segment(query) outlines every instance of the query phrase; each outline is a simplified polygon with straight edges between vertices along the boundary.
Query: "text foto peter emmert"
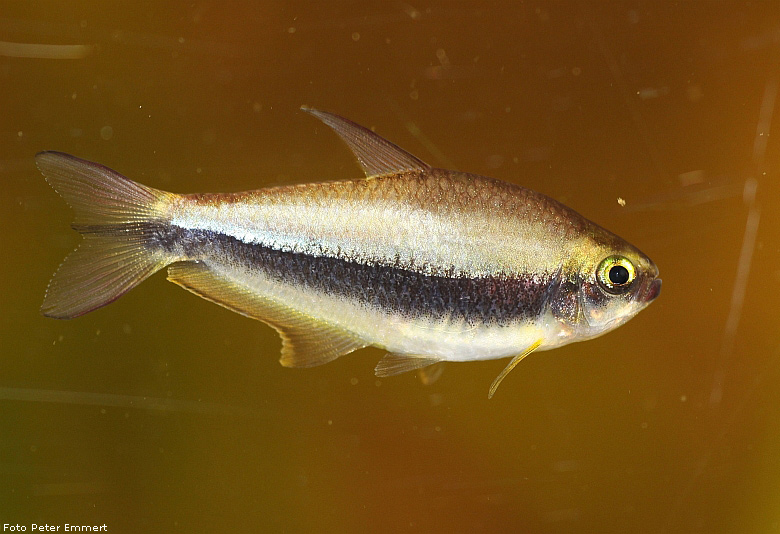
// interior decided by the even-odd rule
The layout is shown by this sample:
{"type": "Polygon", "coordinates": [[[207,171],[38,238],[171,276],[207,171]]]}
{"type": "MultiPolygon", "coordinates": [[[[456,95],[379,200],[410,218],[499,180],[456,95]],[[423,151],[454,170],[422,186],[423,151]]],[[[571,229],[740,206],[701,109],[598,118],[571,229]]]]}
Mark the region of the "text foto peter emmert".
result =
{"type": "Polygon", "coordinates": [[[106,524],[100,525],[76,525],[67,523],[58,525],[42,524],[32,524],[28,525],[12,524],[5,523],[3,526],[3,532],[108,532],[106,524]]]}

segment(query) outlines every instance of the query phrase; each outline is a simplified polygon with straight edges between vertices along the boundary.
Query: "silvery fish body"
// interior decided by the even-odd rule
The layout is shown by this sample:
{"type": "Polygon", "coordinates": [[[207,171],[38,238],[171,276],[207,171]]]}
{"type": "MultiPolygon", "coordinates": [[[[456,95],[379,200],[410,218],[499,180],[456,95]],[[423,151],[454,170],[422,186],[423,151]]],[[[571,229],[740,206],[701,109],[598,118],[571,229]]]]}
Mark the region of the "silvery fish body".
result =
{"type": "Polygon", "coordinates": [[[336,131],[354,152],[368,177],[356,180],[284,186],[241,193],[178,195],[139,185],[105,167],[53,151],[37,155],[39,169],[77,212],[74,226],[86,240],[66,260],[51,281],[42,310],[48,317],[76,317],[109,303],[166,265],[170,280],[207,299],[274,326],[283,338],[282,365],[303,367],[322,364],[370,344],[389,351],[376,367],[377,376],[387,376],[444,361],[466,361],[514,357],[490,390],[528,353],[598,336],[629,320],[660,293],[660,280],[654,263],[636,248],[553,199],[519,186],[484,177],[431,167],[363,127],[332,114],[306,109],[336,131]]]}

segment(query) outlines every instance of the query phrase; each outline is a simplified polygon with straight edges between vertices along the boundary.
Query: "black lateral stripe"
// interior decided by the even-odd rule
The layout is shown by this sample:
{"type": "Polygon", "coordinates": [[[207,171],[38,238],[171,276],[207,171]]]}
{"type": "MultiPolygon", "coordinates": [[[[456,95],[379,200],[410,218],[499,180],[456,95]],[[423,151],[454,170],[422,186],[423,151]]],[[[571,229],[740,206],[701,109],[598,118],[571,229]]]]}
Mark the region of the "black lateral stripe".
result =
{"type": "Polygon", "coordinates": [[[509,324],[518,320],[536,318],[542,312],[548,295],[549,275],[535,274],[512,276],[470,278],[463,276],[449,276],[429,275],[394,265],[359,263],[351,259],[282,251],[256,244],[246,244],[234,237],[205,230],[194,230],[170,227],[156,244],[171,252],[184,252],[185,257],[195,260],[211,261],[244,266],[248,271],[260,269],[269,277],[279,282],[312,289],[354,300],[368,306],[410,317],[445,317],[454,320],[463,320],[470,324],[509,324]]]}

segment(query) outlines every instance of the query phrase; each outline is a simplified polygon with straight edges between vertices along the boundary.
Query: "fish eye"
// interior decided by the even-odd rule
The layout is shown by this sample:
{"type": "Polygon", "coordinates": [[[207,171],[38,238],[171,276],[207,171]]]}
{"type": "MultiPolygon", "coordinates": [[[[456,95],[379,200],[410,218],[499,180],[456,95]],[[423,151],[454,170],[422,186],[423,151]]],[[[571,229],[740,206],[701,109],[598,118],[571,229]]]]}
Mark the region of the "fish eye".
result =
{"type": "Polygon", "coordinates": [[[614,265],[609,269],[608,276],[610,281],[615,285],[623,285],[627,283],[629,279],[630,274],[627,268],[621,265],[614,265]]]}
{"type": "Polygon", "coordinates": [[[617,295],[626,292],[636,277],[636,270],[631,261],[624,257],[620,256],[609,256],[600,263],[597,270],[597,279],[601,287],[608,293],[617,295]]]}

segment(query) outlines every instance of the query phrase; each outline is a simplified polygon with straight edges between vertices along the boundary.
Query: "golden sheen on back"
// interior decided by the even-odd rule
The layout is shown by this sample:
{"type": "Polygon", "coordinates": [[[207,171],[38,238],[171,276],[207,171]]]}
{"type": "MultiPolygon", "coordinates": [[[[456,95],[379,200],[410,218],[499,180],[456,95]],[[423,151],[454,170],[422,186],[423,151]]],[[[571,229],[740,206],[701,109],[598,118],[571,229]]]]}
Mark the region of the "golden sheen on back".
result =
{"type": "Polygon", "coordinates": [[[367,178],[338,182],[292,185],[239,193],[178,195],[143,186],[101,165],[58,152],[42,152],[35,158],[40,171],[75,210],[74,228],[85,237],[80,246],[66,258],[50,282],[42,308],[44,315],[57,318],[74,318],[112,302],[158,270],[168,266],[168,279],[204,298],[275,327],[283,339],[281,363],[291,368],[319,365],[366,346],[377,346],[389,352],[375,367],[376,376],[388,376],[448,361],[468,361],[513,357],[490,388],[490,397],[508,372],[529,353],[599,336],[631,319],[660,293],[661,281],[654,263],[635,247],[549,197],[509,183],[471,174],[433,168],[367,129],[334,114],[303,108],[336,131],[353,151],[367,178]]]}

